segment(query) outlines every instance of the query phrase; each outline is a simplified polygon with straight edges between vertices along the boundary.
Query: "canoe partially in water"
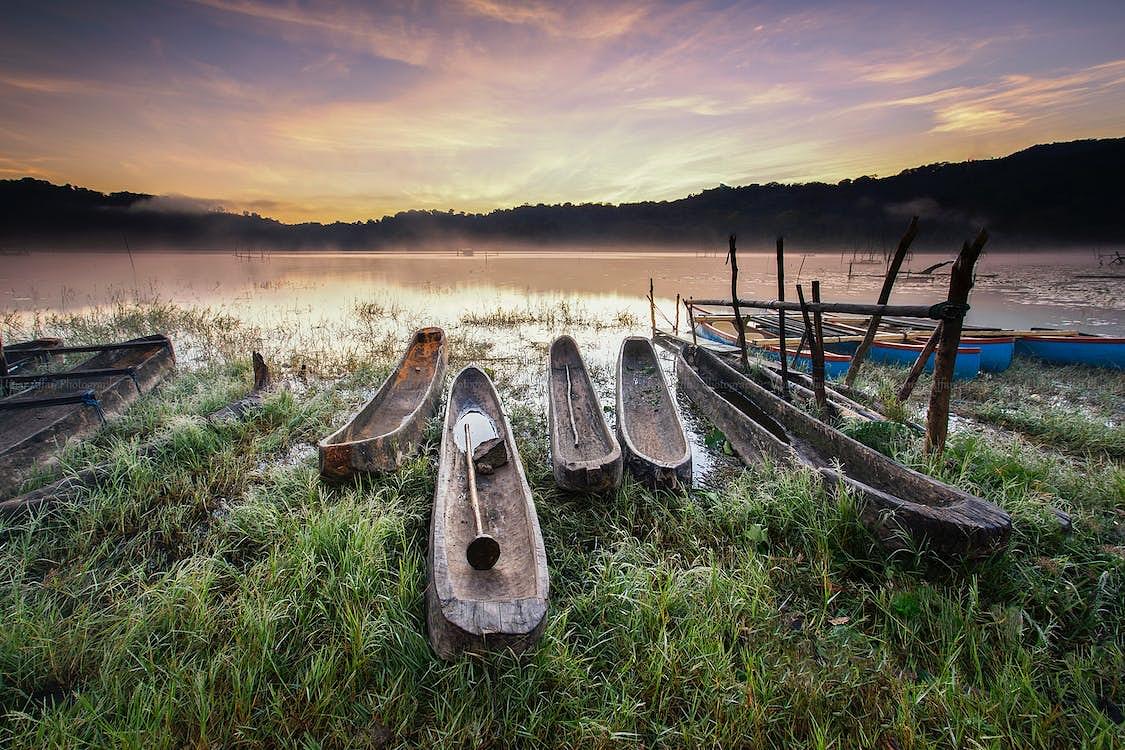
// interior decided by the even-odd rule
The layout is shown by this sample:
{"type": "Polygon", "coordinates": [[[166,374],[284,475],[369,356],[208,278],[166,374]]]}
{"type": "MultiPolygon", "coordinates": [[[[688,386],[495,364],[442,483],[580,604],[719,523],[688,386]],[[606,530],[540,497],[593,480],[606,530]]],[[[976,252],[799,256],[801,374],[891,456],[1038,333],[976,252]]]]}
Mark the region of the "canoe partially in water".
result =
{"type": "MultiPolygon", "coordinates": [[[[123,411],[140,395],[149,391],[174,368],[175,358],[171,341],[165,335],[154,335],[111,346],[63,373],[45,375],[41,383],[0,400],[0,498],[10,495],[40,466],[55,458],[69,440],[82,438],[96,431],[109,418],[123,411]]],[[[94,347],[78,347],[82,352],[94,347]]]]}
{"type": "Polygon", "coordinates": [[[1054,336],[1046,335],[1020,335],[1016,342],[1015,353],[1020,356],[1029,357],[1055,364],[1078,364],[1115,369],[1125,369],[1125,337],[1077,336],[1054,336]]]}
{"type": "Polygon", "coordinates": [[[692,473],[691,454],[685,431],[652,343],[645,337],[626,337],[622,343],[617,364],[616,410],[618,436],[627,466],[637,479],[655,489],[675,489],[682,486],[691,487],[692,473]]]}
{"type": "Polygon", "coordinates": [[[600,400],[574,339],[564,335],[553,340],[549,351],[547,371],[548,424],[553,472],[559,488],[577,491],[604,491],[618,487],[622,479],[623,461],[621,449],[605,418],[600,400]]]}
{"type": "Polygon", "coordinates": [[[429,640],[436,654],[448,660],[465,651],[479,652],[506,649],[521,652],[536,642],[545,627],[549,595],[549,580],[544,545],[533,499],[510,426],[493,385],[482,369],[469,365],[456,376],[450,388],[440,450],[438,472],[430,528],[426,606],[429,640]],[[478,532],[469,490],[469,460],[474,462],[473,476],[483,530],[499,543],[499,556],[489,569],[478,569],[469,562],[469,548],[478,532]],[[466,424],[471,442],[466,451],[466,424]]]}
{"type": "Polygon", "coordinates": [[[436,413],[447,368],[448,356],[444,331],[436,326],[416,331],[400,361],[372,398],[341,428],[318,443],[321,476],[332,481],[344,480],[359,472],[391,472],[419,450],[427,420],[436,413]]]}
{"type": "Polygon", "coordinates": [[[853,491],[858,500],[861,519],[888,548],[902,549],[925,545],[937,553],[951,557],[972,558],[986,556],[1006,546],[1011,530],[1010,516],[995,505],[915,471],[854,440],[780,398],[730,367],[713,353],[688,345],[677,357],[678,384],[700,410],[725,436],[738,455],[749,464],[760,462],[766,455],[784,464],[796,460],[818,471],[831,492],[842,483],[853,491]]]}

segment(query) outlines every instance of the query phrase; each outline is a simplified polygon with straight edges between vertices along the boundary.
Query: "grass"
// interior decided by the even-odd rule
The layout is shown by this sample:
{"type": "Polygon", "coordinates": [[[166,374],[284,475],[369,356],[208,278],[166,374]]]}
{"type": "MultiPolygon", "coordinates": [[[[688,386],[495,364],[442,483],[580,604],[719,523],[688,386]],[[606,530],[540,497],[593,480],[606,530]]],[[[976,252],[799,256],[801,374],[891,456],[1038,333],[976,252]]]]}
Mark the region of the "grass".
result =
{"type": "MultiPolygon", "coordinates": [[[[898,431],[881,445],[905,462],[998,503],[1014,516],[1013,540],[1007,553],[971,566],[949,566],[923,553],[889,555],[867,535],[848,496],[830,500],[813,474],[791,466],[769,465],[739,471],[729,483],[688,493],[654,495],[630,480],[612,496],[589,498],[556,491],[549,470],[544,413],[518,376],[498,379],[538,506],[551,572],[551,609],[544,639],[522,659],[504,653],[443,663],[428,650],[423,613],[426,543],[439,435],[434,421],[423,453],[395,474],[332,487],[320,483],[311,446],[370,392],[397,354],[376,310],[354,352],[324,360],[343,374],[277,393],[246,423],[215,427],[199,419],[249,386],[248,362],[219,353],[188,366],[115,423],[63,456],[67,469],[109,460],[113,479],[44,515],[0,523],[0,747],[644,747],[1113,748],[1125,743],[1120,711],[1125,697],[1125,472],[1117,454],[1078,441],[1058,451],[1047,436],[1022,429],[958,430],[940,461],[923,457],[917,437],[898,431]],[[1074,516],[1074,533],[1061,533],[1052,508],[1074,516]],[[157,440],[160,450],[140,458],[138,445],[157,440]]],[[[1014,402],[1018,391],[1036,384],[1046,404],[1056,393],[1050,369],[1023,364],[1008,374],[957,389],[955,406],[1014,402]]],[[[247,328],[170,308],[160,314],[189,341],[238,339],[247,328]]],[[[1084,372],[1063,377],[1100,381],[1071,419],[1102,425],[1115,407],[1117,376],[1084,372]]],[[[498,356],[480,323],[451,328],[455,359],[498,356]]],[[[112,327],[128,313],[80,335],[121,337],[112,327]]],[[[897,375],[872,367],[865,388],[897,375]]]]}

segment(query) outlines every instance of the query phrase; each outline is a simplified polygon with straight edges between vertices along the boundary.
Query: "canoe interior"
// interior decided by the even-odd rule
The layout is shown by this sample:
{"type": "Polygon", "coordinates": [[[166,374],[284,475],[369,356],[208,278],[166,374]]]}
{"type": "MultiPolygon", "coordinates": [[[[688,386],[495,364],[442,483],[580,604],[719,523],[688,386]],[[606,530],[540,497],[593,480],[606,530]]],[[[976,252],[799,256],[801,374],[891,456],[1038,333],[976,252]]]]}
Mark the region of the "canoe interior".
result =
{"type": "Polygon", "coordinates": [[[353,419],[340,430],[325,439],[324,444],[329,445],[350,443],[389,433],[399,428],[415,411],[424,400],[432,385],[437,371],[442,364],[439,354],[445,343],[444,332],[439,328],[425,328],[416,333],[398,367],[389,377],[387,382],[353,419]]]}
{"type": "Polygon", "coordinates": [[[495,390],[486,373],[471,365],[458,374],[451,386],[443,433],[431,528],[428,620],[435,652],[447,657],[464,648],[525,647],[540,632],[545,620],[548,579],[545,551],[532,497],[514,439],[495,390]],[[505,445],[508,460],[488,473],[477,471],[476,482],[483,529],[500,543],[501,553],[496,565],[488,570],[476,570],[467,562],[466,549],[477,533],[468,488],[468,469],[464,430],[466,422],[471,427],[472,450],[488,439],[500,437],[505,445]]]}
{"type": "Polygon", "coordinates": [[[652,344],[645,338],[629,337],[623,343],[620,355],[619,385],[620,401],[619,424],[629,444],[629,449],[659,465],[676,465],[684,460],[685,455],[690,455],[685,433],[652,344]]]}
{"type": "MultiPolygon", "coordinates": [[[[0,495],[11,491],[41,463],[60,450],[67,440],[91,433],[101,426],[101,417],[93,407],[82,403],[70,403],[33,408],[0,411],[0,478],[0,495]]],[[[99,401],[103,414],[109,416],[120,412],[140,394],[151,389],[174,365],[174,355],[171,343],[165,336],[159,335],[134,340],[152,342],[149,346],[103,351],[72,368],[70,372],[117,368],[135,368],[133,377],[128,374],[92,377],[85,379],[48,382],[14,394],[10,398],[17,401],[68,395],[90,390],[99,401]]]]}
{"type": "Polygon", "coordinates": [[[548,370],[548,411],[553,467],[558,485],[571,489],[608,489],[619,485],[621,477],[621,450],[605,418],[601,403],[574,338],[560,335],[550,346],[548,370]]]}
{"type": "Polygon", "coordinates": [[[972,558],[988,554],[1006,544],[1011,528],[1011,518],[995,505],[919,473],[862,444],[781,399],[731,368],[712,353],[692,346],[685,347],[676,361],[682,387],[712,422],[723,431],[740,456],[749,463],[760,460],[763,453],[783,462],[794,457],[822,473],[830,487],[841,481],[859,493],[862,506],[861,517],[889,547],[903,547],[906,537],[926,538],[938,551],[972,558]]]}

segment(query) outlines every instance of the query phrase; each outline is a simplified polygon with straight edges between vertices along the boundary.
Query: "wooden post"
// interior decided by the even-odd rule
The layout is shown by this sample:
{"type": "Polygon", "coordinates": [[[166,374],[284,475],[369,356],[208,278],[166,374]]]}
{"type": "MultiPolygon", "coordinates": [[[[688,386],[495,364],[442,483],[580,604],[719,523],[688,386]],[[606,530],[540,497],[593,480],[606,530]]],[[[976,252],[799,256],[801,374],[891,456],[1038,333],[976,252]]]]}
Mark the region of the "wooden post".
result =
{"type": "Polygon", "coordinates": [[[678,336],[679,331],[680,315],[680,294],[677,292],[675,306],[675,310],[674,335],[678,336]]]}
{"type": "Polygon", "coordinates": [[[654,287],[653,280],[650,276],[650,288],[648,297],[650,304],[650,312],[651,334],[652,338],[655,338],[656,332],[655,304],[654,299],[654,287]]]}
{"type": "Polygon", "coordinates": [[[820,366],[819,381],[817,377],[817,365],[818,359],[816,355],[818,347],[814,324],[810,317],[810,313],[804,295],[802,285],[798,284],[796,288],[799,302],[800,302],[802,315],[809,341],[810,354],[813,364],[814,398],[819,408],[826,408],[826,395],[824,391],[823,357],[819,358],[820,366]]]}
{"type": "Polygon", "coordinates": [[[747,370],[749,366],[744,322],[741,315],[737,295],[737,283],[738,271],[737,264],[736,235],[730,234],[729,239],[728,259],[731,266],[731,282],[732,302],[740,350],[742,369],[747,370]]]}
{"type": "MultiPolygon", "coordinates": [[[[918,231],[918,217],[914,216],[911,221],[905,234],[901,238],[892,261],[887,270],[883,285],[876,304],[887,304],[895,281],[901,266],[918,231]]],[[[859,370],[873,342],[881,320],[881,315],[876,314],[871,316],[865,337],[853,355],[845,380],[846,386],[851,386],[858,375],[859,370]]]]}
{"type": "Polygon", "coordinates": [[[696,326],[694,311],[694,307],[691,302],[685,300],[684,304],[688,311],[689,323],[691,330],[693,345],[698,345],[696,326]]]}
{"type": "MultiPolygon", "coordinates": [[[[810,346],[810,352],[813,363],[812,372],[814,387],[814,394],[818,407],[823,410],[827,410],[827,403],[825,389],[825,373],[822,316],[820,310],[813,310],[813,331],[809,334],[810,346]]],[[[815,304],[820,302],[820,283],[817,279],[812,284],[812,300],[815,304]]]]}
{"type": "Polygon", "coordinates": [[[939,322],[925,344],[919,356],[913,365],[908,375],[896,395],[899,402],[904,404],[909,398],[930,356],[933,352],[941,335],[943,324],[939,322]]]}
{"type": "MultiPolygon", "coordinates": [[[[789,387],[786,336],[786,325],[785,312],[782,308],[778,312],[779,336],[779,346],[782,380],[782,395],[785,400],[789,398],[789,387]]],[[[783,237],[779,236],[776,241],[776,254],[778,297],[778,302],[784,302],[784,248],[783,237]]]]}
{"type": "Polygon", "coordinates": [[[951,383],[969,295],[974,282],[973,271],[977,260],[989,236],[986,230],[982,229],[972,244],[964,246],[952,268],[947,302],[954,308],[952,316],[943,321],[942,331],[938,340],[931,395],[927,415],[924,452],[931,455],[940,455],[944,449],[948,431],[949,406],[951,383]]]}
{"type": "MultiPolygon", "coordinates": [[[[1,335],[0,337],[0,378],[6,378],[9,373],[5,353],[4,355],[3,340],[1,335]]],[[[8,382],[7,379],[0,381],[0,394],[7,395],[8,393],[8,382]]]]}

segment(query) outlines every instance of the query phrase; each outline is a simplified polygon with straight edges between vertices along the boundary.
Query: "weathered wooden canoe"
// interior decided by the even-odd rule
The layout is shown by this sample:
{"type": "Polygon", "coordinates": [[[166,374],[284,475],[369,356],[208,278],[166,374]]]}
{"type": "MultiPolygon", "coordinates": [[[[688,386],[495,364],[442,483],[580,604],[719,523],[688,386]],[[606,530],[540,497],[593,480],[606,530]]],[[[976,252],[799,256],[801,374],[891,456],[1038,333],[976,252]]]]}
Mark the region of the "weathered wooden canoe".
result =
{"type": "Polygon", "coordinates": [[[41,338],[10,344],[3,344],[4,364],[8,374],[16,374],[38,361],[46,361],[49,356],[45,354],[28,353],[28,350],[44,350],[60,347],[63,341],[58,338],[41,338]]]}
{"type": "Polygon", "coordinates": [[[36,468],[55,457],[69,439],[80,438],[97,430],[108,417],[120,413],[140,395],[149,391],[172,370],[175,361],[172,343],[165,335],[154,335],[110,347],[64,373],[43,376],[43,382],[17,394],[0,400],[0,497],[11,495],[36,468]]]}
{"type": "Polygon", "coordinates": [[[605,418],[599,398],[574,338],[564,335],[555,339],[550,346],[547,370],[548,422],[553,470],[557,485],[564,489],[579,491],[603,491],[618,487],[622,479],[623,461],[621,449],[605,418]]]}
{"type": "Polygon", "coordinates": [[[651,341],[642,337],[626,337],[622,343],[617,364],[616,412],[618,437],[624,454],[625,464],[637,478],[655,489],[673,489],[683,486],[691,487],[692,475],[691,453],[684,428],[651,341]]]}
{"type": "MultiPolygon", "coordinates": [[[[77,498],[85,491],[113,474],[114,465],[110,462],[90,466],[27,493],[0,502],[0,518],[13,518],[77,498]]],[[[254,376],[254,383],[250,393],[212,412],[205,418],[208,424],[243,421],[260,406],[272,383],[271,375],[259,352],[253,352],[252,356],[254,376]]],[[[162,440],[151,440],[138,446],[138,457],[154,457],[167,443],[162,440]]]]}
{"type": "Polygon", "coordinates": [[[388,472],[396,470],[405,460],[416,453],[422,440],[427,420],[436,413],[447,368],[448,356],[444,331],[436,326],[416,331],[401,360],[376,393],[343,427],[319,442],[320,474],[326,479],[336,481],[347,479],[357,472],[388,472]]]}
{"type": "Polygon", "coordinates": [[[549,582],[544,545],[532,496],[510,426],[491,381],[481,369],[469,365],[456,376],[450,388],[442,438],[430,531],[426,599],[427,621],[431,646],[440,657],[450,659],[465,651],[476,652],[509,648],[520,653],[540,637],[546,622],[549,594],[549,582]],[[469,460],[473,460],[475,481],[483,529],[500,543],[500,556],[488,570],[475,569],[467,559],[469,545],[478,534],[469,491],[469,460]],[[465,425],[469,425],[471,441],[466,455],[465,425]]]}
{"type": "Polygon", "coordinates": [[[677,356],[678,385],[720,431],[746,463],[756,463],[766,455],[784,463],[796,459],[819,471],[830,491],[842,484],[855,491],[862,520],[886,546],[897,549],[922,544],[943,555],[967,558],[986,556],[1006,546],[1011,529],[1010,516],[995,505],[919,473],[850,438],[780,398],[743,375],[709,351],[689,345],[677,356]]]}

